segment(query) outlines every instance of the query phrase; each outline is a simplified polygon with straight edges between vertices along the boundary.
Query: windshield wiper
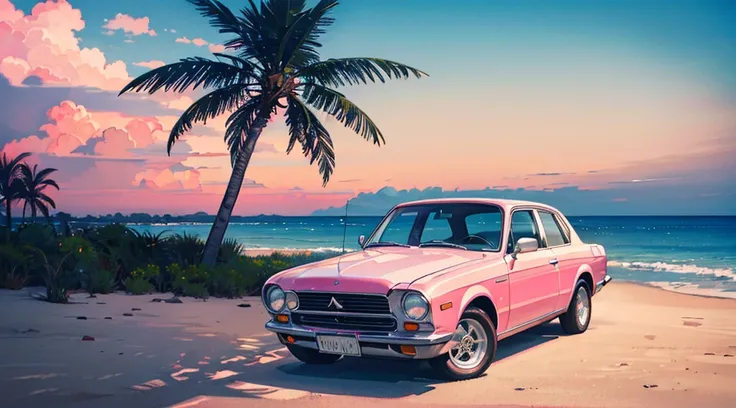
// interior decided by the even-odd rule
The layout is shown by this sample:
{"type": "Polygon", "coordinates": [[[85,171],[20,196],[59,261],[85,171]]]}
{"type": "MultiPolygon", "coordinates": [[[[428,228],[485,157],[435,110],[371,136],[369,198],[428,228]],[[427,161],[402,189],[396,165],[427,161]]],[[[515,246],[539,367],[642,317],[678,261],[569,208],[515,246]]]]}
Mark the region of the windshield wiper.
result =
{"type": "Polygon", "coordinates": [[[450,247],[460,249],[466,250],[468,249],[464,246],[460,245],[438,240],[432,240],[434,241],[430,241],[423,243],[420,244],[419,247],[440,246],[446,247],[450,247]]]}
{"type": "Polygon", "coordinates": [[[379,242],[374,242],[367,245],[363,248],[375,247],[394,246],[409,248],[410,246],[411,245],[402,244],[397,242],[389,241],[383,241],[379,242]]]}

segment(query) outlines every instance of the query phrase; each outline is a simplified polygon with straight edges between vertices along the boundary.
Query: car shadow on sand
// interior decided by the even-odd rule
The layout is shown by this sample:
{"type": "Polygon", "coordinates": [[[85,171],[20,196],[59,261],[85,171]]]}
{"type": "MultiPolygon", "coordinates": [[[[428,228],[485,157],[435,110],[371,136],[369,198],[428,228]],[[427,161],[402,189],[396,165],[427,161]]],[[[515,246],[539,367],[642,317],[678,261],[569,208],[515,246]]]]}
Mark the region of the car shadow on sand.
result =
{"type": "MultiPolygon", "coordinates": [[[[269,364],[258,367],[237,377],[241,381],[279,389],[299,390],[311,393],[380,398],[396,398],[423,394],[434,389],[435,384],[446,382],[435,376],[426,361],[405,361],[370,359],[345,358],[334,364],[321,366],[305,365],[289,356],[288,350],[282,352],[287,356],[281,364],[269,364]]],[[[509,361],[519,354],[526,352],[565,335],[558,323],[549,323],[531,329],[499,342],[498,348],[494,364],[509,361]]]]}

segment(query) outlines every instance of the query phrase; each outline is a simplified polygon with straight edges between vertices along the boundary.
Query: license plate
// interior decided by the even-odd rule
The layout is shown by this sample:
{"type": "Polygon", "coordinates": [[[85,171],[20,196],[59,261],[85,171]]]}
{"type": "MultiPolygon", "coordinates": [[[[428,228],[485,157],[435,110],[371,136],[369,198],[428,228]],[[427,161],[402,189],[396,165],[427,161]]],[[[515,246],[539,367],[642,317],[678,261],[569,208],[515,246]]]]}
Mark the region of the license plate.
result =
{"type": "Polygon", "coordinates": [[[357,338],[345,336],[317,336],[317,342],[319,350],[324,353],[336,354],[352,356],[361,356],[361,350],[357,338]]]}

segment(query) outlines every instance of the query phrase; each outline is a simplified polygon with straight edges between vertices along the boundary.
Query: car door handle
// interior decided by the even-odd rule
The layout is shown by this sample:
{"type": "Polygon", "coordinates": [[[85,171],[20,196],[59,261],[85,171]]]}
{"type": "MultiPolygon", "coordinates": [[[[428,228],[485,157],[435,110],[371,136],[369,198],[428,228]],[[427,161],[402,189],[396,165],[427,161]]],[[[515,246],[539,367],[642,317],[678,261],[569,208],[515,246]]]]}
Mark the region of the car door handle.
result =
{"type": "Polygon", "coordinates": [[[555,258],[548,260],[549,264],[553,265],[557,265],[558,264],[558,260],[555,258]]]}
{"type": "Polygon", "coordinates": [[[502,283],[507,281],[508,280],[508,276],[502,276],[504,277],[500,277],[495,280],[496,283],[502,283]]]}

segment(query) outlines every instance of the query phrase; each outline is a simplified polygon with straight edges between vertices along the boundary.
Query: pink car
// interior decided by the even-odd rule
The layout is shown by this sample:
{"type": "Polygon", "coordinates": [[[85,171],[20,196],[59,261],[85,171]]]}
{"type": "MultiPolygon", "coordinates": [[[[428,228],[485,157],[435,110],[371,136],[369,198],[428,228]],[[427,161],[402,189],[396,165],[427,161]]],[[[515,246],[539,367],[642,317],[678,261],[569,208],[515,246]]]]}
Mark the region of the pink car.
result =
{"type": "Polygon", "coordinates": [[[329,364],[345,356],[408,359],[428,359],[432,367],[446,378],[456,380],[478,377],[491,365],[499,340],[559,317],[562,329],[571,335],[585,332],[591,320],[591,297],[612,279],[607,274],[607,259],[603,246],[583,243],[564,216],[554,208],[539,203],[488,199],[445,199],[404,203],[393,208],[368,239],[360,238],[361,251],[283,271],[269,279],[263,289],[263,301],[272,318],[266,325],[296,358],[307,364],[329,364]]]}

